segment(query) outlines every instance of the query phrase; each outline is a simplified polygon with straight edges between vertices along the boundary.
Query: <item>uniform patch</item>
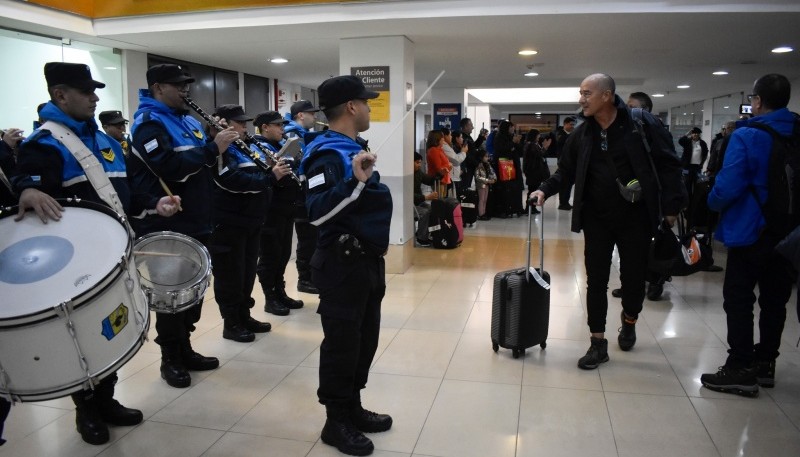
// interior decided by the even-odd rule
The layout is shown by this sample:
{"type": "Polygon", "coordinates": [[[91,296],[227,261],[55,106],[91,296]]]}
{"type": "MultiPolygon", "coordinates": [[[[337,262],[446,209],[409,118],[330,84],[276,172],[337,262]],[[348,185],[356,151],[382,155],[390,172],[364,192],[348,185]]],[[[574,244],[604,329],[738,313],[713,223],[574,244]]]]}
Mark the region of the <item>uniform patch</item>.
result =
{"type": "Polygon", "coordinates": [[[39,175],[35,175],[30,177],[33,182],[37,183],[41,182],[41,176],[39,175]]]}
{"type": "Polygon", "coordinates": [[[151,152],[159,147],[158,140],[154,138],[150,141],[144,144],[145,149],[147,153],[151,153],[151,152]]]}
{"type": "Polygon", "coordinates": [[[203,139],[204,135],[202,131],[197,130],[193,130],[193,132],[194,136],[198,139],[203,139]]]}
{"type": "Polygon", "coordinates": [[[122,302],[118,307],[107,316],[102,322],[102,329],[101,334],[109,341],[121,332],[128,323],[128,309],[122,302]]]}
{"type": "Polygon", "coordinates": [[[326,182],[324,173],[320,173],[320,174],[314,176],[308,180],[308,184],[309,188],[310,189],[314,188],[320,185],[322,185],[326,182]]]}
{"type": "Polygon", "coordinates": [[[109,162],[113,162],[115,158],[115,154],[113,150],[113,149],[110,148],[108,149],[101,150],[101,153],[104,159],[109,162]]]}

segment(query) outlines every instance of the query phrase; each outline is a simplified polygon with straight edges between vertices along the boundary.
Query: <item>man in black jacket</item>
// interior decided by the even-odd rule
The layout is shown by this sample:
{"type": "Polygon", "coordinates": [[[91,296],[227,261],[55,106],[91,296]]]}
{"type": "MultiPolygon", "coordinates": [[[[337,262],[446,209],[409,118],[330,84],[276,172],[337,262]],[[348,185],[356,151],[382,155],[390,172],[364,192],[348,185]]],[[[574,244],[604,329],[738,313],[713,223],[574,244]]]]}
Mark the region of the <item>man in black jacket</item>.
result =
{"type": "Polygon", "coordinates": [[[694,184],[702,170],[703,165],[707,159],[709,150],[706,142],[700,138],[702,132],[700,128],[694,126],[686,135],[681,137],[678,141],[683,150],[681,158],[682,166],[687,172],[685,179],[686,187],[690,200],[694,188],[694,184]]]}
{"type": "Polygon", "coordinates": [[[587,273],[587,310],[591,345],[585,356],[577,362],[581,369],[594,369],[609,360],[607,350],[608,342],[604,337],[608,305],[607,290],[614,244],[618,245],[623,285],[621,324],[618,340],[621,350],[630,350],[636,342],[635,325],[644,301],[647,257],[649,242],[660,221],[659,206],[667,224],[673,224],[676,216],[688,199],[681,181],[681,168],[669,134],[650,113],[642,112],[644,126],[638,126],[622,100],[615,93],[615,81],[606,74],[592,74],[581,83],[579,100],[585,120],[568,139],[558,161],[558,170],[531,195],[531,201],[541,206],[546,198],[557,193],[562,182],[574,179],[575,185],[572,231],[577,232],[583,230],[585,242],[585,265],[587,273]],[[626,198],[638,186],[640,191],[636,199],[626,198]],[[651,150],[649,154],[645,150],[645,141],[651,150]],[[659,176],[653,173],[653,164],[659,176]]]}

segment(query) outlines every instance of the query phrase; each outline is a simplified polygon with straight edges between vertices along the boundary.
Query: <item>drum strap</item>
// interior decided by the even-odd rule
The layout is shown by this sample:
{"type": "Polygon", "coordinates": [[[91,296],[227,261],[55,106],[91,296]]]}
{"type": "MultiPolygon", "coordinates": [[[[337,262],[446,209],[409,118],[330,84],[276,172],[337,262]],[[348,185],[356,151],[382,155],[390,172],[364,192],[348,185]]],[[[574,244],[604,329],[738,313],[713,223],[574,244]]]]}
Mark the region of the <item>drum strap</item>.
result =
{"type": "Polygon", "coordinates": [[[125,214],[123,206],[101,163],[79,138],[69,129],[62,125],[53,121],[47,121],[40,128],[50,130],[52,135],[64,145],[76,159],[83,169],[89,181],[103,201],[107,203],[121,215],[125,214]]]}
{"type": "Polygon", "coordinates": [[[10,182],[6,175],[3,171],[1,167],[0,170],[0,181],[8,188],[12,195],[16,195],[10,182]]]}

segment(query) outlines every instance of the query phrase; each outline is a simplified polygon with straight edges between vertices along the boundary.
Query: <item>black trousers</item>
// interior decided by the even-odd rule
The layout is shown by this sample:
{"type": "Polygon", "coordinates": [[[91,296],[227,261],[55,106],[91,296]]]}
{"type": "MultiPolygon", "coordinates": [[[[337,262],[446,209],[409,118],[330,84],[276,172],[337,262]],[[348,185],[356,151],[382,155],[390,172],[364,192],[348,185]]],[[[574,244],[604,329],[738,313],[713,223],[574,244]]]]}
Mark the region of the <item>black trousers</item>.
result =
{"type": "Polygon", "coordinates": [[[574,182],[571,180],[565,177],[562,181],[559,192],[559,205],[565,205],[569,203],[571,197],[572,189],[574,182]]]}
{"type": "Polygon", "coordinates": [[[590,209],[584,209],[582,216],[585,245],[584,253],[587,276],[587,309],[589,329],[591,333],[605,333],[608,304],[607,291],[614,245],[618,248],[620,259],[620,277],[622,284],[622,306],[626,314],[631,317],[637,317],[642,310],[645,293],[645,286],[648,249],[651,237],[646,207],[643,203],[633,204],[620,202],[626,206],[612,216],[602,216],[595,213],[590,209]]]}
{"type": "Polygon", "coordinates": [[[255,304],[251,297],[255,281],[261,229],[261,223],[250,227],[241,227],[221,224],[216,226],[210,240],[209,247],[213,266],[215,299],[219,306],[222,319],[246,319],[250,314],[250,308],[255,304]]]}
{"type": "Polygon", "coordinates": [[[313,225],[306,219],[295,219],[295,229],[297,237],[296,256],[296,266],[298,274],[298,279],[302,281],[311,281],[311,274],[310,261],[313,254],[316,249],[318,235],[318,231],[317,227],[313,225]]]}
{"type": "Polygon", "coordinates": [[[352,263],[343,263],[335,255],[315,254],[312,273],[313,281],[320,291],[320,304],[319,309],[324,335],[320,350],[319,387],[317,392],[319,400],[329,411],[346,409],[360,397],[360,390],[366,387],[370,367],[377,349],[380,329],[381,303],[385,293],[385,266],[383,257],[361,255],[352,263]]]}
{"type": "Polygon", "coordinates": [[[754,245],[729,248],[723,290],[724,307],[727,317],[728,334],[727,339],[729,347],[726,365],[735,368],[749,367],[756,360],[770,361],[777,358],[786,316],[786,305],[790,297],[793,282],[788,261],[773,250],[778,241],[778,237],[764,233],[754,245]],[[759,291],[758,301],[760,309],[758,322],[760,334],[760,342],[754,345],[754,305],[756,298],[754,290],[757,284],[759,291]]]}
{"type": "Polygon", "coordinates": [[[2,437],[3,433],[4,423],[9,414],[11,405],[5,398],[0,397],[0,446],[6,442],[2,437]]]}
{"type": "Polygon", "coordinates": [[[263,288],[270,289],[276,286],[283,287],[285,269],[291,256],[292,238],[293,234],[294,218],[291,214],[287,215],[271,212],[261,229],[260,238],[259,256],[257,266],[257,276],[263,288]]]}
{"type": "MultiPolygon", "coordinates": [[[[201,319],[203,300],[199,303],[184,311],[175,314],[163,313],[156,313],[156,322],[155,326],[157,335],[154,341],[163,348],[177,349],[183,344],[189,342],[191,332],[196,329],[195,324],[201,319]]],[[[202,244],[207,247],[209,242],[210,234],[208,235],[191,235],[202,244]]]]}

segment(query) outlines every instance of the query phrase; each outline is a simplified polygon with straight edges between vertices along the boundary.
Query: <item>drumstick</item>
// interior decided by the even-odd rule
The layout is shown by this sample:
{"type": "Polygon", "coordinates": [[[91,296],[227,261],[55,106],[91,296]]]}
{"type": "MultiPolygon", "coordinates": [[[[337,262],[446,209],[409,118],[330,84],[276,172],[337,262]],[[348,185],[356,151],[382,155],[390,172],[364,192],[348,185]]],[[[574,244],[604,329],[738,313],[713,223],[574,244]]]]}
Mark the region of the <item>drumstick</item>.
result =
{"type": "Polygon", "coordinates": [[[178,211],[182,211],[182,208],[180,204],[174,196],[171,191],[167,185],[163,180],[164,179],[159,178],[159,181],[163,189],[170,198],[173,203],[177,206],[178,211]]]}
{"type": "Polygon", "coordinates": [[[160,256],[175,257],[179,257],[183,256],[181,254],[173,253],[162,252],[148,251],[134,251],[134,255],[141,255],[160,256]]]}

